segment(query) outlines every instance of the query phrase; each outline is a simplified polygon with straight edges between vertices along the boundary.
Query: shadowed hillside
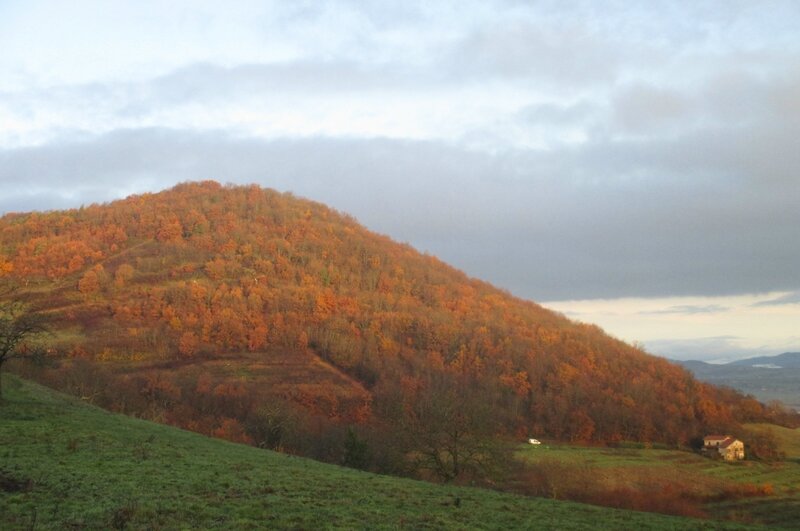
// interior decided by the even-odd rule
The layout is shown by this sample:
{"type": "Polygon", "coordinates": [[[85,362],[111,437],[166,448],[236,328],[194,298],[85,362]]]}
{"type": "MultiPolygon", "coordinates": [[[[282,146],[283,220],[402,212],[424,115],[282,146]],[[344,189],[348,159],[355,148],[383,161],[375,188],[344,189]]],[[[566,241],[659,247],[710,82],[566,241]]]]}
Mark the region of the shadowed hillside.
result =
{"type": "Polygon", "coordinates": [[[441,425],[446,439],[454,434],[542,434],[561,440],[593,442],[632,440],[684,444],[709,430],[725,431],[743,421],[764,421],[771,413],[755,400],[696,381],[686,370],[610,337],[595,326],[580,324],[467,276],[440,261],[364,229],[350,217],[313,202],[253,186],[233,187],[206,182],[183,184],[168,191],[67,211],[5,215],[0,221],[0,268],[5,280],[22,286],[18,295],[49,318],[54,335],[48,342],[55,367],[20,366],[16,369],[100,405],[238,441],[340,461],[359,458],[358,446],[367,436],[344,426],[370,426],[387,433],[395,428],[419,441],[438,439],[440,434],[425,431],[441,425]]]}
{"type": "Polygon", "coordinates": [[[569,502],[530,498],[473,488],[445,486],[366,473],[211,439],[168,427],[110,414],[31,383],[6,376],[7,398],[0,411],[0,529],[367,529],[527,529],[536,528],[587,529],[599,525],[609,529],[739,529],[743,526],[603,508],[569,502]]]}

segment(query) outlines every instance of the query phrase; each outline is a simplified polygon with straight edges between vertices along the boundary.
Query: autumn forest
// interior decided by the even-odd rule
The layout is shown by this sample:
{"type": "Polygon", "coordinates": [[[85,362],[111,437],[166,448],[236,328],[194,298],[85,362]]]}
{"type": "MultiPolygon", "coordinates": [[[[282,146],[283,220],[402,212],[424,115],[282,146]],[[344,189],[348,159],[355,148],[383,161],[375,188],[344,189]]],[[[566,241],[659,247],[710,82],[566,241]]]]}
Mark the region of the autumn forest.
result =
{"type": "Polygon", "coordinates": [[[697,382],[687,370],[606,335],[596,326],[582,324],[469,277],[441,261],[365,229],[352,218],[317,203],[255,186],[227,186],[205,182],[181,184],[170,190],[72,210],[5,215],[0,221],[0,278],[30,309],[45,318],[49,332],[38,337],[43,353],[8,365],[8,369],[112,410],[235,441],[372,470],[448,480],[478,474],[494,450],[492,441],[535,436],[587,444],[617,444],[629,441],[685,447],[708,432],[736,433],[744,422],[796,423],[796,418],[777,406],[767,406],[734,391],[697,382]]]}

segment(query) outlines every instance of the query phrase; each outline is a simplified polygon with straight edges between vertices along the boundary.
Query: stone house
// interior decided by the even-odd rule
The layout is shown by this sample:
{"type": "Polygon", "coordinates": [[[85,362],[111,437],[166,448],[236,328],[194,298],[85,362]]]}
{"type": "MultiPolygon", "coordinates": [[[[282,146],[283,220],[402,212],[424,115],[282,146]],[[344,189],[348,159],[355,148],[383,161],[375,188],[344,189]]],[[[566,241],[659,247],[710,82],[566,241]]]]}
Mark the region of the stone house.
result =
{"type": "Polygon", "coordinates": [[[724,460],[728,461],[741,460],[745,458],[744,446],[743,442],[729,435],[709,435],[704,438],[704,451],[716,451],[721,455],[724,460]]]}

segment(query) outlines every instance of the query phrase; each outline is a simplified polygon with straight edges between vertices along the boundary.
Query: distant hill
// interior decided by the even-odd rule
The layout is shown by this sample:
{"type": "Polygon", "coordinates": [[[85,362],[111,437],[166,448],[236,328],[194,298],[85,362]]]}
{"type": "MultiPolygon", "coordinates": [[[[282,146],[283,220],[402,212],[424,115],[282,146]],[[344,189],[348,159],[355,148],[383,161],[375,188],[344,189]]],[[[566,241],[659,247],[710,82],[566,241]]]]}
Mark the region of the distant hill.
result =
{"type": "Polygon", "coordinates": [[[351,217],[314,202],[254,186],[222,186],[214,182],[180,184],[171,190],[73,210],[9,214],[0,219],[0,275],[22,287],[17,294],[50,318],[54,334],[48,341],[58,367],[19,366],[15,369],[102,406],[237,441],[299,452],[330,460],[341,460],[347,444],[345,426],[371,426],[375,432],[396,433],[387,440],[439,441],[456,434],[544,435],[560,440],[598,442],[630,440],[684,443],[709,430],[724,431],[742,421],[762,421],[770,413],[755,401],[696,381],[686,370],[608,336],[599,327],[579,323],[472,278],[430,256],[365,229],[351,217]],[[433,427],[447,433],[415,433],[433,427]]]}
{"type": "MultiPolygon", "coordinates": [[[[706,525],[703,521],[521,496],[474,488],[433,485],[429,483],[372,474],[213,439],[169,427],[109,413],[28,382],[5,376],[6,402],[0,405],[0,446],[4,452],[0,465],[0,529],[369,529],[529,529],[533,528],[584,529],[600,526],[615,529],[695,529],[706,525]]],[[[733,524],[714,522],[714,529],[741,528],[733,524]]]]}
{"type": "Polygon", "coordinates": [[[716,385],[727,386],[753,396],[764,402],[777,400],[800,412],[800,353],[795,352],[772,356],[767,356],[744,359],[726,364],[712,364],[700,361],[682,361],[676,362],[689,370],[700,380],[716,385]]]}
{"type": "Polygon", "coordinates": [[[778,355],[772,356],[765,356],[742,359],[730,363],[729,365],[772,368],[791,368],[800,369],[800,352],[789,352],[778,355]]]}

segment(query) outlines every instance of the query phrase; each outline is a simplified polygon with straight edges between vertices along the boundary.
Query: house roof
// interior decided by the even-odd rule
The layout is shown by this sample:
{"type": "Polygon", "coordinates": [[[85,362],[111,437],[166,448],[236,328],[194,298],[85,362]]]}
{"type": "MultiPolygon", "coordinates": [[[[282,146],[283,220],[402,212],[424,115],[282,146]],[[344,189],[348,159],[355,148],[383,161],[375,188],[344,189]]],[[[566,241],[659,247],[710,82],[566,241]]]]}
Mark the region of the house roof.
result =
{"type": "Polygon", "coordinates": [[[720,444],[720,448],[724,449],[727,448],[734,443],[738,441],[738,440],[732,437],[728,437],[720,444]]]}
{"type": "Polygon", "coordinates": [[[726,435],[708,435],[704,437],[704,441],[715,440],[724,440],[730,438],[730,436],[726,435]]]}

